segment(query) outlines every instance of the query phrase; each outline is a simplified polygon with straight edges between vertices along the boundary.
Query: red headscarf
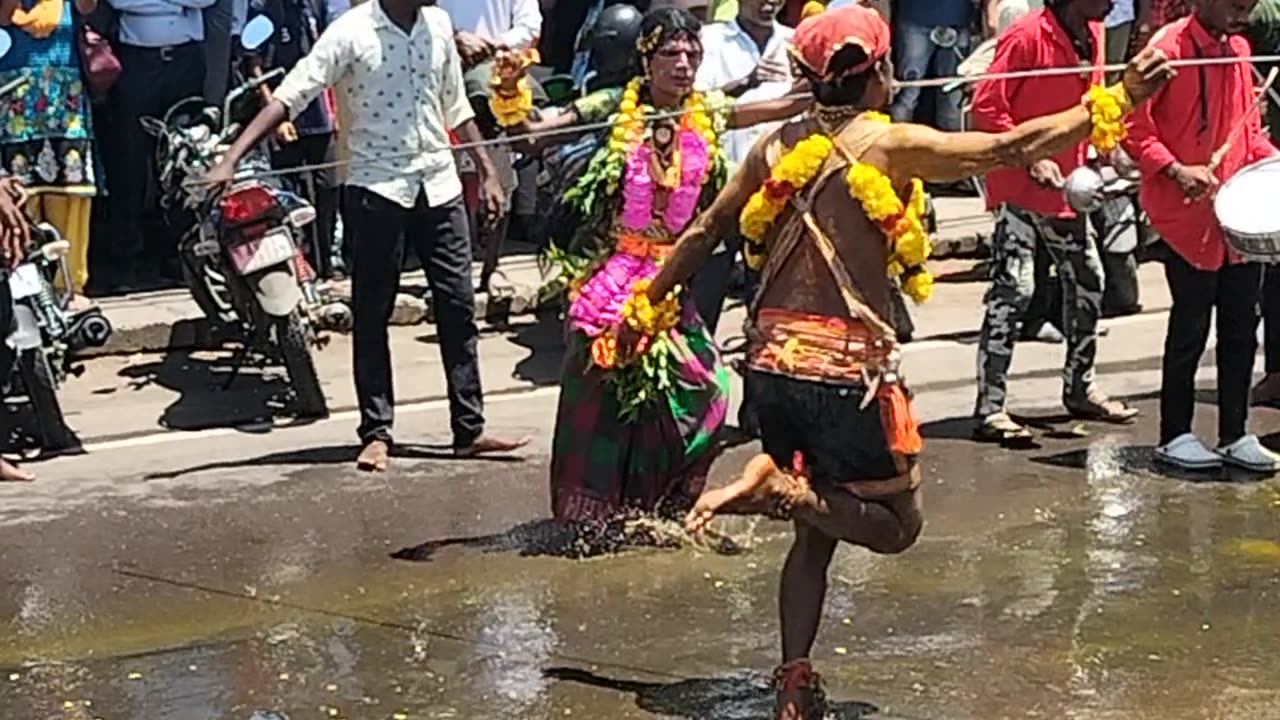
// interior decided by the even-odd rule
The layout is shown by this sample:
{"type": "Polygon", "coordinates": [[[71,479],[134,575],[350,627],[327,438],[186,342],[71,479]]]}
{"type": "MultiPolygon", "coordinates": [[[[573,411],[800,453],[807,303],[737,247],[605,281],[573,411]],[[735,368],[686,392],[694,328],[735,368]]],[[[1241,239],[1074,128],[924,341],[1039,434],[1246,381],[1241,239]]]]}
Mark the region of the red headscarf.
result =
{"type": "Polygon", "coordinates": [[[888,25],[876,10],[860,5],[851,5],[822,13],[804,20],[797,28],[791,43],[792,55],[822,79],[829,79],[829,66],[833,57],[849,45],[855,45],[863,49],[869,58],[865,62],[846,71],[850,74],[858,74],[870,68],[888,53],[890,48],[890,31],[888,25]]]}

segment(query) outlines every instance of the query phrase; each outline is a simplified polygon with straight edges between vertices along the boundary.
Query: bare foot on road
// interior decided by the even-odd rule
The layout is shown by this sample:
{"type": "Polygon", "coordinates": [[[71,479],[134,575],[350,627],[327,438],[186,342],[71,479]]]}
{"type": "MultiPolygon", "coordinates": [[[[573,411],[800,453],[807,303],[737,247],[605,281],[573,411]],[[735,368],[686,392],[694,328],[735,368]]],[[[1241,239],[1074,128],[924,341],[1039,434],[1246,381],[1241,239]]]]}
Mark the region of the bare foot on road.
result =
{"type": "Polygon", "coordinates": [[[381,440],[372,440],[364,447],[357,459],[357,468],[362,471],[369,472],[384,472],[388,469],[389,457],[389,444],[381,440]]]}
{"type": "Polygon", "coordinates": [[[506,454],[522,448],[529,444],[530,438],[526,437],[518,440],[508,440],[487,436],[482,436],[468,446],[455,448],[455,455],[460,458],[472,458],[484,455],[495,455],[506,454]]]}
{"type": "Polygon", "coordinates": [[[30,482],[35,480],[34,474],[19,468],[6,460],[0,459],[0,482],[30,482]]]}
{"type": "Polygon", "coordinates": [[[706,491],[699,498],[685,519],[686,530],[691,533],[703,532],[716,513],[743,514],[765,513],[773,501],[789,494],[787,478],[778,468],[770,456],[766,454],[758,454],[749,461],[740,479],[725,487],[706,491]]]}

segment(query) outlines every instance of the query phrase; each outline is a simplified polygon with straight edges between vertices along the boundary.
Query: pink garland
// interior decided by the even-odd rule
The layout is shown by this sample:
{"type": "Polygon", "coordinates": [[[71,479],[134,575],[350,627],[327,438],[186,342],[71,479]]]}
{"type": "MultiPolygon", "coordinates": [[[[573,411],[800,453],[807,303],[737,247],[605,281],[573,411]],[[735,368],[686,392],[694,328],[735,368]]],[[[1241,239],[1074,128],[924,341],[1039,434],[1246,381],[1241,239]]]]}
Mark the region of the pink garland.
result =
{"type": "Polygon", "coordinates": [[[670,193],[664,215],[664,220],[669,230],[675,233],[681,232],[693,218],[703,187],[703,180],[709,161],[709,148],[705,138],[696,132],[689,130],[683,130],[680,135],[682,158],[682,174],[680,186],[670,193]]]}
{"type": "Polygon", "coordinates": [[[653,179],[650,172],[651,151],[647,144],[641,142],[627,159],[624,189],[624,205],[622,215],[623,227],[633,231],[640,231],[648,227],[652,220],[655,194],[653,179]]]}
{"type": "MultiPolygon", "coordinates": [[[[669,232],[680,232],[692,219],[702,191],[703,180],[709,161],[709,149],[706,140],[696,132],[682,129],[680,136],[682,162],[680,186],[670,193],[663,218],[669,232]]],[[[652,222],[655,198],[655,184],[650,172],[651,149],[642,142],[626,160],[624,203],[621,220],[624,227],[633,231],[642,231],[652,222]]]]}

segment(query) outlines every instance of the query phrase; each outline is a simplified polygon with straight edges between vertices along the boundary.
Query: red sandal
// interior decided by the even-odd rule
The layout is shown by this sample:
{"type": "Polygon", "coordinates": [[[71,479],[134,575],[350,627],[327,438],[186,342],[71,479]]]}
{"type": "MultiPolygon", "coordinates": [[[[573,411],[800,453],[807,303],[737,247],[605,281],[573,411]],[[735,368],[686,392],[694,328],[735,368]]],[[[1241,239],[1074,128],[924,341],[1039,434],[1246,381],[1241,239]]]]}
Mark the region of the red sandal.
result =
{"type": "Polygon", "coordinates": [[[802,658],[790,661],[780,666],[774,671],[773,685],[777,695],[775,710],[777,720],[822,720],[826,710],[825,694],[822,685],[821,675],[813,671],[810,660],[802,658]]]}

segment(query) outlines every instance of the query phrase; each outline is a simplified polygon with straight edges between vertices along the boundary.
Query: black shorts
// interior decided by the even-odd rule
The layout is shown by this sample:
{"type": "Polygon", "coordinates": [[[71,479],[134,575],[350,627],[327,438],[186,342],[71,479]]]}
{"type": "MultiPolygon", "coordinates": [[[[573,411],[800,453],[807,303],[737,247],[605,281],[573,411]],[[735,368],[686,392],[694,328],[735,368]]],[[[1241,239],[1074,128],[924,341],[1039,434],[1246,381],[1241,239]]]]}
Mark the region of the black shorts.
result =
{"type": "Polygon", "coordinates": [[[791,469],[794,452],[802,453],[810,480],[816,485],[842,484],[865,480],[884,480],[904,475],[914,464],[914,457],[902,457],[891,452],[884,432],[878,400],[874,400],[864,409],[860,408],[866,388],[796,379],[768,372],[751,371],[747,383],[747,394],[751,409],[758,419],[764,450],[780,468],[791,469]]]}

